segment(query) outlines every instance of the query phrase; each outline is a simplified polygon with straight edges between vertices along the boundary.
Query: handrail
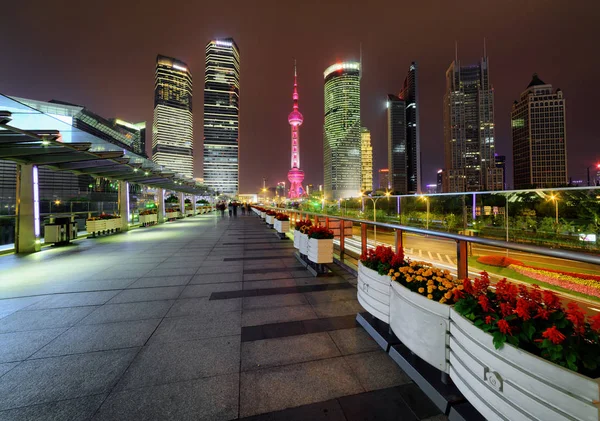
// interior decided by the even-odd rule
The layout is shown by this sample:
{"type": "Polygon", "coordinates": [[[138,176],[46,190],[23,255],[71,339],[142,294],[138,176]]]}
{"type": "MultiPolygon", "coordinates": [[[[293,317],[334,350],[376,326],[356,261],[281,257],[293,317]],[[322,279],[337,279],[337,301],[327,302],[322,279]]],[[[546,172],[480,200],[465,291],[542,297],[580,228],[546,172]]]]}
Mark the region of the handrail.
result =
{"type": "Polygon", "coordinates": [[[367,220],[344,217],[344,216],[320,214],[315,212],[303,211],[292,209],[285,209],[266,206],[264,207],[284,212],[291,212],[300,214],[346,221],[350,221],[354,223],[362,224],[423,235],[427,235],[454,240],[458,243],[462,242],[478,244],[536,254],[544,256],[564,259],[593,264],[600,265],[600,256],[589,254],[570,251],[557,250],[536,246],[490,239],[436,231],[389,223],[379,222],[375,222],[367,220]]]}

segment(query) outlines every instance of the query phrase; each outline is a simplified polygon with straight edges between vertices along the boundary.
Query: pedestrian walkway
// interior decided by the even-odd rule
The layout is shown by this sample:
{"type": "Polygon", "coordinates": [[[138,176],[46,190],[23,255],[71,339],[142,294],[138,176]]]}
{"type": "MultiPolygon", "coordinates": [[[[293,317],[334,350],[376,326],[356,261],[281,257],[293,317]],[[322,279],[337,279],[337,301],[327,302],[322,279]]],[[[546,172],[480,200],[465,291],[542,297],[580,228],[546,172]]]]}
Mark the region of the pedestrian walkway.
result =
{"type": "Polygon", "coordinates": [[[292,241],[279,239],[255,216],[232,218],[204,215],[97,239],[87,239],[69,247],[48,249],[26,257],[0,256],[0,420],[229,420],[241,418],[252,420],[446,420],[421,391],[355,322],[356,313],[363,310],[356,300],[355,278],[335,266],[333,276],[315,278],[295,260],[292,241]]]}

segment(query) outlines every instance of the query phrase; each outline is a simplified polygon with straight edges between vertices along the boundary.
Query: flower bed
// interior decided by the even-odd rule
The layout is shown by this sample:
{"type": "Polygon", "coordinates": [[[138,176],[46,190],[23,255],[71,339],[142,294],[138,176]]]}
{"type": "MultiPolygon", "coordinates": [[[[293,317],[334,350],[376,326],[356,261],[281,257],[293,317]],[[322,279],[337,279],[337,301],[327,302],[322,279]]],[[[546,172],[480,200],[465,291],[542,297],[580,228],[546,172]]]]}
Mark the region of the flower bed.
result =
{"type": "Polygon", "coordinates": [[[511,265],[509,268],[519,273],[535,280],[543,282],[570,290],[597,297],[600,297],[600,282],[590,279],[586,279],[565,274],[555,271],[534,268],[526,266],[511,265]]]}
{"type": "Polygon", "coordinates": [[[308,248],[307,253],[308,259],[314,263],[321,264],[333,262],[333,232],[322,226],[312,226],[308,232],[308,248]]]}
{"type": "Polygon", "coordinates": [[[600,393],[600,340],[600,314],[588,319],[578,306],[571,302],[565,310],[554,292],[509,283],[505,280],[498,282],[494,289],[489,288],[489,278],[485,272],[473,284],[467,279],[451,314],[450,336],[450,375],[457,387],[482,414],[490,419],[549,420],[599,420],[599,412],[596,404],[600,393]]]}

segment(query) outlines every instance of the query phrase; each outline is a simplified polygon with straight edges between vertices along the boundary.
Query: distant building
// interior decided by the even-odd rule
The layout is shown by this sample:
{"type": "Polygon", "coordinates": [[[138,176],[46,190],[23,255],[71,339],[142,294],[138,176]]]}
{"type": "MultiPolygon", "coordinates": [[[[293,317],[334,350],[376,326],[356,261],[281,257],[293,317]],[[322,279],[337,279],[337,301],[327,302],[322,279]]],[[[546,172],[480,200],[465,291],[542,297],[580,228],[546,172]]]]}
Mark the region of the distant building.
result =
{"type": "Polygon", "coordinates": [[[389,184],[391,189],[394,193],[403,194],[407,193],[407,151],[406,108],[406,102],[395,95],[389,93],[386,104],[387,110],[388,153],[389,184]]]}
{"type": "Polygon", "coordinates": [[[364,126],[361,130],[361,166],[362,170],[361,183],[361,191],[373,191],[373,151],[371,142],[371,138],[370,131],[366,128],[364,126]]]}
{"type": "Polygon", "coordinates": [[[495,157],[495,162],[496,168],[498,168],[502,170],[502,180],[503,190],[507,190],[506,179],[506,156],[496,154],[495,157]]]}
{"type": "Polygon", "coordinates": [[[124,136],[131,141],[133,153],[134,152],[147,158],[146,147],[146,122],[133,123],[123,120],[116,118],[110,120],[113,124],[127,131],[129,133],[124,136]]]}
{"type": "Polygon", "coordinates": [[[204,89],[204,178],[206,186],[224,194],[237,195],[239,188],[239,118],[240,96],[240,54],[238,46],[232,38],[212,40],[206,46],[205,82],[204,89]]]}
{"type": "Polygon", "coordinates": [[[418,81],[417,62],[412,62],[402,88],[398,96],[405,104],[406,115],[405,119],[406,123],[406,159],[407,185],[406,189],[407,193],[420,193],[421,189],[421,164],[419,111],[420,107],[418,97],[418,81]]]}
{"type": "Polygon", "coordinates": [[[443,190],[444,170],[443,169],[439,169],[437,172],[436,185],[437,183],[436,193],[441,193],[445,190],[443,190]]]}
{"type": "Polygon", "coordinates": [[[390,180],[389,169],[387,168],[382,168],[384,169],[379,169],[378,174],[379,175],[378,180],[379,181],[378,188],[381,190],[388,190],[390,186],[390,180]]]}
{"type": "Polygon", "coordinates": [[[344,62],[334,64],[326,69],[324,73],[324,168],[324,193],[326,198],[336,200],[342,198],[358,196],[361,188],[361,129],[360,106],[360,62],[344,62]]]}
{"type": "Polygon", "coordinates": [[[513,104],[511,116],[512,130],[514,185],[515,189],[558,187],[567,185],[567,159],[565,101],[562,91],[558,89],[552,93],[552,85],[544,83],[535,73],[526,90],[521,94],[520,99],[513,104]]]}
{"type": "Polygon", "coordinates": [[[501,169],[496,168],[494,157],[495,149],[494,102],[494,94],[489,75],[489,62],[487,57],[483,57],[480,62],[474,65],[462,66],[459,61],[453,61],[446,72],[446,91],[444,97],[444,125],[445,179],[444,186],[446,192],[502,190],[502,178],[501,169]]]}
{"type": "Polygon", "coordinates": [[[433,194],[438,193],[437,188],[437,183],[433,184],[427,184],[425,187],[427,188],[425,189],[427,194],[433,194]]]}
{"type": "Polygon", "coordinates": [[[152,132],[152,160],[156,163],[163,166],[177,174],[181,174],[193,179],[193,126],[192,103],[192,77],[187,64],[174,58],[158,55],[156,61],[154,111],[154,118],[152,132]]]}

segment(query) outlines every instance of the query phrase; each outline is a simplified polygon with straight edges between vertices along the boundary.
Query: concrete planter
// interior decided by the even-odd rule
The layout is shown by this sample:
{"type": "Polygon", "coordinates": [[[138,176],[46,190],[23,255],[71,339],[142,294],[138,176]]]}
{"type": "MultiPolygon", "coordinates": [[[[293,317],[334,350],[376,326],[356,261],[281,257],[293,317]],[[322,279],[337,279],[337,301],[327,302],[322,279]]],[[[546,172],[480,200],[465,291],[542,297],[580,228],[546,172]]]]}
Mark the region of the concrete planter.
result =
{"type": "Polygon", "coordinates": [[[266,212],[262,212],[261,211],[260,216],[262,219],[266,219],[266,212]]]}
{"type": "Polygon", "coordinates": [[[157,214],[150,214],[148,215],[139,215],[139,222],[142,224],[146,224],[157,223],[157,214]]]}
{"type": "Polygon", "coordinates": [[[186,210],[185,213],[187,217],[194,216],[194,211],[190,209],[191,210],[186,210]]]}
{"type": "Polygon", "coordinates": [[[166,212],[165,217],[168,219],[175,219],[179,217],[179,212],[166,212]]]}
{"type": "Polygon", "coordinates": [[[275,217],[270,215],[266,215],[266,223],[269,225],[273,225],[275,217]]]}
{"type": "Polygon", "coordinates": [[[293,240],[294,242],[294,248],[295,248],[299,250],[300,248],[300,236],[302,235],[299,230],[294,230],[293,240]]]}
{"type": "Polygon", "coordinates": [[[427,299],[425,296],[411,291],[397,282],[391,281],[391,292],[389,310],[390,327],[399,340],[416,355],[439,370],[447,373],[449,369],[447,361],[449,357],[449,351],[448,347],[450,339],[449,331],[451,306],[427,299]]]}
{"type": "Polygon", "coordinates": [[[122,224],[122,218],[112,218],[114,219],[110,219],[106,220],[106,229],[109,230],[116,230],[121,228],[122,224]]]}
{"type": "Polygon", "coordinates": [[[452,309],[450,315],[450,376],[457,387],[480,413],[489,420],[595,420],[600,420],[600,412],[597,404],[600,396],[600,380],[586,377],[507,344],[497,351],[493,345],[492,336],[479,329],[452,309]]]}
{"type": "Polygon", "coordinates": [[[357,298],[360,304],[373,316],[385,323],[390,323],[390,308],[391,278],[386,275],[380,275],[374,270],[367,268],[359,260],[358,273],[357,298]]]}
{"type": "Polygon", "coordinates": [[[318,264],[327,263],[333,263],[333,239],[319,239],[309,238],[308,241],[308,253],[307,251],[308,259],[311,261],[318,264]]]}
{"type": "Polygon", "coordinates": [[[288,232],[290,228],[290,222],[288,221],[280,221],[276,219],[275,219],[274,223],[274,227],[277,232],[283,234],[284,234],[288,232]]]}
{"type": "Polygon", "coordinates": [[[86,223],[86,231],[91,234],[103,232],[107,230],[106,225],[107,220],[92,220],[94,221],[87,220],[86,223]]]}

